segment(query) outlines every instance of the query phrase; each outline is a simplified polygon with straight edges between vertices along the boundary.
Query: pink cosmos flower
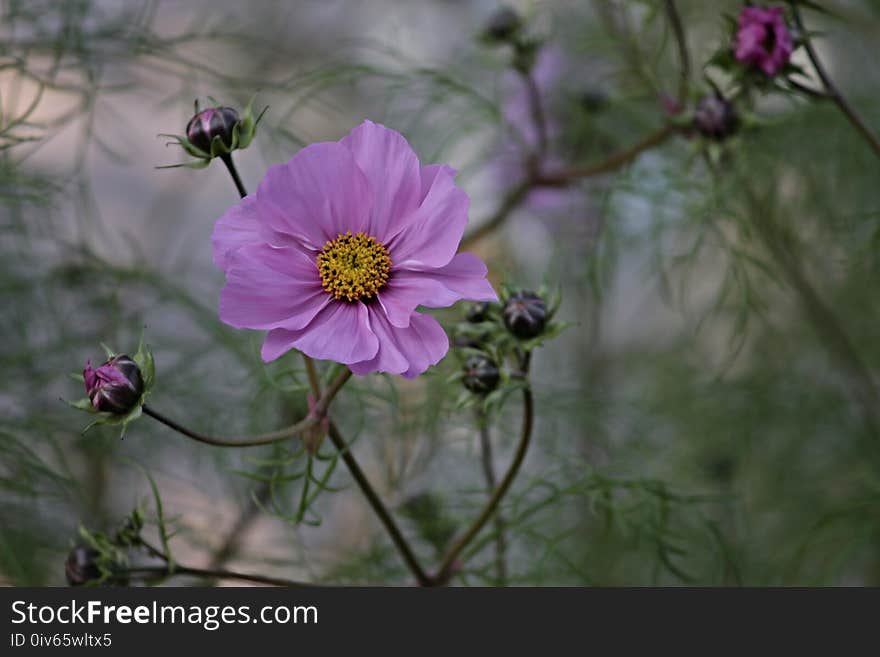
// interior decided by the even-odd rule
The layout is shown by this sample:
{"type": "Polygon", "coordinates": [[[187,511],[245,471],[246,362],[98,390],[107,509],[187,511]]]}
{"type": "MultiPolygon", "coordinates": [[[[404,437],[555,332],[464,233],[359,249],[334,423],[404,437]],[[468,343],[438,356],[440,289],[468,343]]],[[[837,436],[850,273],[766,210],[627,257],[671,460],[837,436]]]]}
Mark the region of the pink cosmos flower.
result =
{"type": "Polygon", "coordinates": [[[220,319],[233,327],[269,330],[260,355],[269,362],[294,348],[312,357],[344,363],[356,374],[389,371],[412,379],[445,356],[449,340],[436,319],[415,311],[418,306],[446,307],[461,299],[496,300],[496,295],[486,278],[487,268],[475,255],[456,253],[467,221],[469,198],[454,182],[455,171],[446,165],[422,165],[402,134],[366,120],[340,141],[316,143],[301,150],[288,162],[271,166],[254,194],[247,196],[217,221],[212,237],[214,261],[227,274],[219,305],[220,319]]]}
{"type": "Polygon", "coordinates": [[[742,9],[738,21],[739,25],[735,42],[735,56],[737,60],[757,67],[769,76],[775,75],[787,64],[794,49],[792,37],[784,20],[784,9],[780,7],[764,8],[748,6],[742,9]]]}

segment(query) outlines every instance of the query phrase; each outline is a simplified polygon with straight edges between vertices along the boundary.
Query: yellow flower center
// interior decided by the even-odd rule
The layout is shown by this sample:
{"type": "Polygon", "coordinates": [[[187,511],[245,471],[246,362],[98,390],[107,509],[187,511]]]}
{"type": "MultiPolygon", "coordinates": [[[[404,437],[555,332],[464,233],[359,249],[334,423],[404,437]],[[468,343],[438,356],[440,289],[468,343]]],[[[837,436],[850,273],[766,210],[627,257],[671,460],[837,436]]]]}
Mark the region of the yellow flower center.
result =
{"type": "Polygon", "coordinates": [[[353,236],[350,231],[327,242],[317,258],[317,264],[323,288],[338,300],[344,299],[350,302],[372,298],[386,283],[389,277],[391,261],[385,246],[372,237],[359,232],[353,236]]]}

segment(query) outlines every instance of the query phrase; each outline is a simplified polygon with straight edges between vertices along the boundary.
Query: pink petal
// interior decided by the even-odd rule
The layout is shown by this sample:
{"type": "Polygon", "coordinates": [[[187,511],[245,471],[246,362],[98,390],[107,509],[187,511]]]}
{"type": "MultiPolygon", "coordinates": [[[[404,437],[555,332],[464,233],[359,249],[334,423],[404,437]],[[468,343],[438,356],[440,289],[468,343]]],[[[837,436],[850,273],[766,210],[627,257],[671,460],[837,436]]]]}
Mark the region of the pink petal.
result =
{"type": "Polygon", "coordinates": [[[243,246],[228,256],[229,265],[226,284],[221,292],[219,308],[219,316],[222,321],[237,328],[268,329],[280,328],[299,329],[305,327],[330,300],[330,295],[322,288],[315,263],[300,251],[292,248],[274,248],[267,245],[243,246]]]}
{"type": "Polygon", "coordinates": [[[442,164],[433,164],[420,167],[420,173],[421,189],[419,199],[419,205],[424,200],[433,184],[438,174],[443,173],[454,178],[457,174],[456,170],[448,165],[442,164]]]}
{"type": "Polygon", "coordinates": [[[414,267],[441,267],[449,263],[455,254],[462,237],[468,216],[469,199],[462,189],[456,186],[453,178],[448,171],[438,170],[426,195],[419,208],[407,218],[407,226],[390,243],[386,243],[393,263],[398,266],[414,267]]]}
{"type": "Polygon", "coordinates": [[[497,301],[497,296],[486,278],[487,268],[480,259],[471,254],[457,254],[445,267],[423,270],[395,269],[387,285],[377,296],[392,325],[399,327],[409,326],[410,317],[418,305],[429,307],[446,307],[462,299],[477,301],[497,301]]]}
{"type": "Polygon", "coordinates": [[[256,200],[254,196],[247,196],[238,203],[230,208],[216,223],[211,237],[214,263],[220,268],[225,270],[228,265],[228,254],[243,245],[259,243],[259,214],[256,200]]]}
{"type": "Polygon", "coordinates": [[[373,195],[372,215],[368,233],[383,243],[387,242],[405,226],[404,220],[418,207],[421,191],[421,182],[419,161],[415,153],[402,135],[381,125],[366,120],[338,143],[348,149],[369,181],[373,195]]]}
{"type": "Polygon", "coordinates": [[[764,26],[760,24],[754,24],[740,30],[737,37],[737,46],[735,54],[736,58],[742,61],[751,61],[764,56],[765,52],[762,44],[766,36],[766,30],[764,26]]]}
{"type": "Polygon", "coordinates": [[[125,385],[131,387],[131,383],[114,365],[104,364],[97,369],[96,372],[98,380],[103,383],[111,383],[125,385]]]}
{"type": "Polygon", "coordinates": [[[428,367],[437,363],[444,357],[448,350],[448,337],[434,317],[413,312],[409,327],[401,328],[392,326],[382,312],[371,307],[370,319],[372,328],[379,339],[379,349],[374,358],[349,365],[352,372],[361,376],[374,372],[388,372],[413,378],[424,372],[428,367]]]}
{"type": "MultiPolygon", "coordinates": [[[[460,299],[466,299],[474,301],[497,301],[497,295],[486,277],[488,272],[486,265],[475,255],[468,253],[459,253],[446,265],[437,269],[412,271],[413,275],[430,278],[439,282],[450,292],[454,294],[460,299]]],[[[430,307],[443,307],[433,304],[431,299],[422,305],[430,307]]]]}
{"type": "Polygon", "coordinates": [[[90,360],[87,360],[87,364],[83,372],[85,386],[87,390],[91,390],[97,385],[98,381],[97,370],[92,368],[90,360]]]}
{"type": "Polygon", "coordinates": [[[379,348],[379,342],[370,327],[369,313],[365,304],[334,301],[325,306],[314,318],[309,325],[299,330],[289,330],[280,327],[269,332],[264,342],[261,352],[262,359],[266,362],[274,360],[290,349],[295,348],[316,359],[329,360],[347,364],[373,358],[379,348]]]}
{"type": "Polygon", "coordinates": [[[449,345],[448,337],[439,322],[430,315],[415,313],[412,318],[409,331],[400,336],[400,343],[410,362],[410,368],[402,374],[406,378],[414,378],[423,373],[427,368],[440,362],[448,351],[449,345]]]}
{"type": "Polygon", "coordinates": [[[390,323],[396,327],[403,328],[408,327],[413,313],[418,306],[443,307],[451,305],[461,298],[449,291],[438,281],[405,270],[394,275],[386,286],[377,295],[381,307],[390,323]]]}
{"type": "Polygon", "coordinates": [[[325,242],[349,231],[354,233],[368,230],[373,200],[369,182],[349,150],[337,142],[320,142],[305,147],[286,163],[271,165],[257,191],[258,200],[265,206],[265,219],[269,228],[276,232],[302,242],[315,250],[322,248],[325,242]]]}
{"type": "Polygon", "coordinates": [[[373,357],[350,365],[352,372],[356,374],[367,374],[373,372],[387,372],[397,374],[401,374],[409,369],[409,362],[398,346],[395,336],[397,329],[390,324],[382,312],[372,307],[370,314],[370,325],[372,330],[378,338],[378,351],[373,357]]]}

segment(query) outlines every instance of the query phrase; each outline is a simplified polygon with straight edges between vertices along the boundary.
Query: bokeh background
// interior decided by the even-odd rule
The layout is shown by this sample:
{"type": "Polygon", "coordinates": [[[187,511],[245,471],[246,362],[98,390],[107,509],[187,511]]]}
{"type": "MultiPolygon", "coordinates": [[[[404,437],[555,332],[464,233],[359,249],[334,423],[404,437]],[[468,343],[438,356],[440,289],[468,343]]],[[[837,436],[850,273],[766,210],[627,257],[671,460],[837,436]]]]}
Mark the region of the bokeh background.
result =
{"type": "MultiPolygon", "coordinates": [[[[193,443],[146,418],[134,423],[123,438],[107,427],[80,434],[89,418],[63,403],[83,394],[69,374],[102,357],[100,343],[131,352],[142,335],[157,357],[158,381],[151,405],[201,431],[223,435],[270,430],[303,416],[305,377],[293,353],[266,368],[259,360],[260,333],[226,328],[215,315],[222,274],[212,266],[209,237],[215,220],[239,197],[219,161],[204,170],[155,168],[186,157],[157,133],[183,133],[194,99],[209,96],[241,109],[253,94],[268,109],[252,147],[235,155],[245,185],[253,190],[267,167],[314,141],[338,139],[366,117],[403,132],[424,162],[449,162],[471,198],[471,228],[491,217],[521,166],[524,93],[507,51],[479,39],[495,0],[107,1],[5,0],[0,9],[0,582],[12,585],[63,585],[64,560],[81,526],[111,533],[137,504],[144,508],[154,538],[156,507],[145,470],[159,489],[176,559],[191,566],[219,566],[325,583],[408,584],[412,580],[343,466],[317,458],[304,496],[306,458],[295,444],[242,451],[193,443]]],[[[534,192],[499,227],[469,247],[488,262],[493,282],[559,289],[568,330],[535,353],[533,378],[537,421],[532,450],[504,506],[510,585],[880,585],[880,436],[876,427],[880,264],[880,162],[834,106],[775,93],[744,109],[744,130],[721,148],[679,135],[618,170],[561,190],[534,192]]],[[[676,47],[660,1],[513,2],[531,33],[545,40],[540,87],[551,128],[551,165],[596,163],[659,128],[666,118],[661,98],[677,93],[676,47]]],[[[462,528],[486,498],[473,410],[460,407],[459,359],[453,351],[440,365],[414,382],[382,376],[353,380],[333,407],[364,468],[428,564],[451,527],[462,528]]],[[[880,130],[880,5],[873,1],[831,0],[831,14],[805,13],[831,76],[871,125],[880,130]]],[[[695,71],[692,94],[704,93],[702,63],[730,37],[722,13],[736,14],[740,3],[679,1],[695,71]]],[[[469,549],[456,585],[494,585],[492,526],[469,549]]],[[[496,470],[507,467],[520,425],[517,396],[494,417],[496,470]]],[[[452,333],[466,307],[435,313],[452,333]]]]}

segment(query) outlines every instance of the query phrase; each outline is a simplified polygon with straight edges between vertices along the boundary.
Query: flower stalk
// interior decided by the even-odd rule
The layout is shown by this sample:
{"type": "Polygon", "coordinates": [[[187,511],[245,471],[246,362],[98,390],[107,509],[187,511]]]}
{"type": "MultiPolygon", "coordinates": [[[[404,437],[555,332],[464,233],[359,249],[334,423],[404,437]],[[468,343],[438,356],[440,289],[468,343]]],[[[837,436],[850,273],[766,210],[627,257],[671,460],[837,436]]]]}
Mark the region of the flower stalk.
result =
{"type": "Polygon", "coordinates": [[[264,575],[219,569],[206,569],[176,565],[172,573],[166,566],[138,567],[121,570],[120,574],[135,577],[151,579],[165,579],[171,576],[192,576],[210,580],[229,579],[281,587],[311,587],[320,585],[264,575]]]}
{"type": "Polygon", "coordinates": [[[464,236],[461,243],[461,250],[468,249],[501,227],[520,206],[532,190],[542,187],[565,187],[583,179],[615,172],[633,161],[641,154],[662,144],[678,132],[678,127],[668,123],[647,136],[629,148],[612,155],[598,163],[580,166],[575,166],[553,172],[534,171],[518,185],[510,190],[490,217],[464,236]]]}
{"type": "Polygon", "coordinates": [[[236,168],[232,157],[232,153],[228,153],[220,156],[220,158],[226,167],[232,179],[241,198],[247,197],[247,192],[236,168]]]}
{"type": "Polygon", "coordinates": [[[149,416],[181,434],[195,441],[219,447],[253,447],[271,444],[289,439],[302,434],[318,425],[328,409],[332,401],[351,376],[351,370],[343,369],[331,383],[315,404],[314,411],[301,421],[289,427],[276,431],[245,438],[222,438],[196,432],[163,415],[151,407],[144,405],[142,410],[144,414],[149,416]]]}
{"type": "Polygon", "coordinates": [[[459,555],[479,533],[496,512],[501,502],[519,472],[529,448],[534,421],[534,405],[532,392],[528,382],[528,373],[530,362],[530,353],[525,353],[521,359],[521,375],[523,379],[523,415],[520,439],[512,462],[504,477],[487,502],[482,511],[469,527],[453,544],[444,556],[436,573],[431,579],[432,585],[439,586],[446,585],[454,575],[459,555]]]}
{"type": "Polygon", "coordinates": [[[339,431],[335,423],[330,421],[328,435],[341,456],[349,471],[385,528],[395,546],[409,569],[415,577],[420,586],[429,586],[434,583],[422,567],[407,540],[362,470],[351,452],[348,444],[339,431]]]}
{"type": "MultiPolygon", "coordinates": [[[[824,97],[832,100],[874,151],[876,155],[880,158],[880,138],[868,126],[855,109],[837,88],[818,56],[810,38],[805,35],[804,46],[810,61],[825,89],[824,97]]],[[[797,4],[793,4],[792,11],[795,23],[802,34],[808,35],[801,14],[797,4]]]]}

